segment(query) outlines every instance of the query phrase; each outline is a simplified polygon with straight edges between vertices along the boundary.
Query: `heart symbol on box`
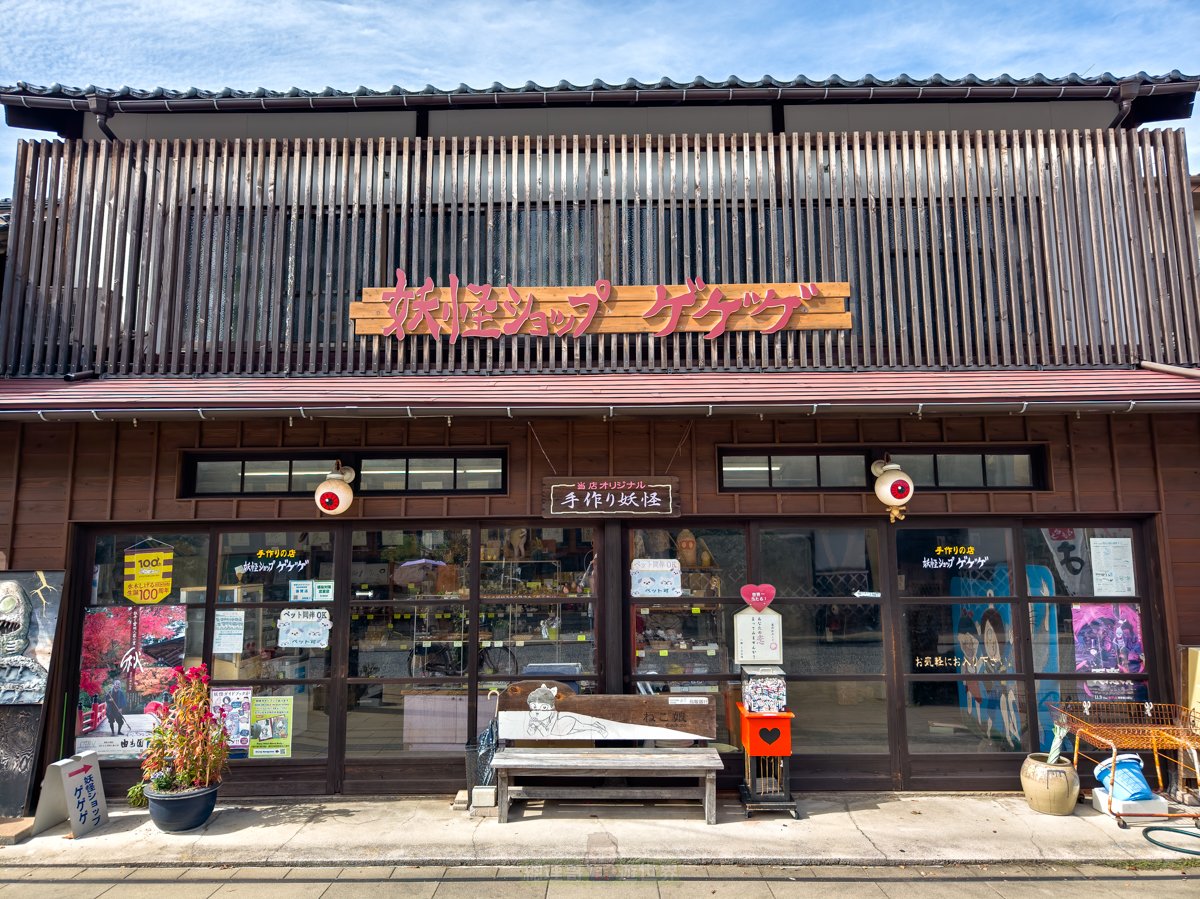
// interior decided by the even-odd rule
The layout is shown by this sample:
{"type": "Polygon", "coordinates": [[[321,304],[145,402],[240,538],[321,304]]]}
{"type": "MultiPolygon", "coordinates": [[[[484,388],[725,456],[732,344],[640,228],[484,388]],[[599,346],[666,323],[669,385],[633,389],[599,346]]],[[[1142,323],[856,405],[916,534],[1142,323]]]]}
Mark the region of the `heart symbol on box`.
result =
{"type": "Polygon", "coordinates": [[[781,735],[780,729],[776,728],[761,728],[759,732],[759,736],[765,744],[770,745],[779,739],[781,735]]]}
{"type": "Polygon", "coordinates": [[[741,588],[740,592],[743,600],[757,612],[761,612],[769,606],[775,597],[776,591],[773,585],[767,584],[747,584],[741,588]]]}

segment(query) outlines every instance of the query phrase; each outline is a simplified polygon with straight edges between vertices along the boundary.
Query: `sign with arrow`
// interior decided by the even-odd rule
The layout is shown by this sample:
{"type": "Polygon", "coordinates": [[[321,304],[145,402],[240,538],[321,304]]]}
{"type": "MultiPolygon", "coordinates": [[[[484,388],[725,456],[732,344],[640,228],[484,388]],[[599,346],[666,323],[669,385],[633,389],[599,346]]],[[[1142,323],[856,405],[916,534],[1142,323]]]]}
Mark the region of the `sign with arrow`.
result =
{"type": "Polygon", "coordinates": [[[69,822],[74,837],[78,838],[103,826],[109,820],[97,752],[86,751],[50,765],[43,780],[40,797],[35,816],[33,831],[35,835],[65,821],[69,822]]]}

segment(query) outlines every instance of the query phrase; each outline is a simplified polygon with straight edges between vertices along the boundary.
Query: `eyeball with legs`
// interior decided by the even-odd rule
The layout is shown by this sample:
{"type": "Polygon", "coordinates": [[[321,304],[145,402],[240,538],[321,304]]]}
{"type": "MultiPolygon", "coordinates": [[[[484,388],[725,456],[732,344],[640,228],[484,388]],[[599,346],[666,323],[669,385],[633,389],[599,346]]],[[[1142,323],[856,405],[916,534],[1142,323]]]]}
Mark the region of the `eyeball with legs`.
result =
{"type": "Polygon", "coordinates": [[[906,505],[914,493],[913,481],[901,468],[899,464],[886,460],[872,462],[871,473],[877,477],[874,487],[875,494],[888,510],[890,522],[894,523],[905,518],[906,505]]]}
{"type": "Polygon", "coordinates": [[[340,462],[336,462],[334,470],[329,472],[326,479],[316,489],[314,493],[314,500],[318,508],[324,513],[331,515],[340,515],[349,508],[355,495],[349,484],[356,478],[354,469],[342,466],[340,462]]]}

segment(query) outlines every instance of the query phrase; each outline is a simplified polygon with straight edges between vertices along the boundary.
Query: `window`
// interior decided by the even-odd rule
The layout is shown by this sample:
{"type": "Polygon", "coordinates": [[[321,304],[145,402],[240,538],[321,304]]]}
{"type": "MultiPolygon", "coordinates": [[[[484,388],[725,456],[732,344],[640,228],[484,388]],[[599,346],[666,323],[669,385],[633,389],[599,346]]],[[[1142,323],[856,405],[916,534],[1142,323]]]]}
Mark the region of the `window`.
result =
{"type": "MultiPolygon", "coordinates": [[[[881,455],[878,449],[858,451],[833,449],[820,451],[777,451],[758,449],[753,451],[721,450],[719,460],[721,490],[733,492],[751,491],[866,490],[871,488],[870,462],[881,455]]],[[[902,467],[920,490],[984,489],[989,490],[1022,490],[1045,489],[1048,483],[1044,450],[1040,447],[959,449],[946,452],[922,452],[920,448],[900,453],[888,453],[888,458],[902,467]]]]}
{"type": "Polygon", "coordinates": [[[776,453],[766,454],[760,453],[723,452],[720,459],[721,489],[728,491],[763,490],[808,490],[838,488],[866,488],[868,481],[868,465],[866,453],[776,453]]]}
{"type": "Polygon", "coordinates": [[[276,453],[233,459],[227,454],[190,454],[185,456],[181,496],[191,498],[251,495],[309,496],[339,462],[357,471],[353,487],[356,493],[367,495],[415,493],[503,493],[506,489],[506,455],[500,451],[469,450],[463,453],[340,454],[338,458],[326,457],[295,458],[276,453]]]}

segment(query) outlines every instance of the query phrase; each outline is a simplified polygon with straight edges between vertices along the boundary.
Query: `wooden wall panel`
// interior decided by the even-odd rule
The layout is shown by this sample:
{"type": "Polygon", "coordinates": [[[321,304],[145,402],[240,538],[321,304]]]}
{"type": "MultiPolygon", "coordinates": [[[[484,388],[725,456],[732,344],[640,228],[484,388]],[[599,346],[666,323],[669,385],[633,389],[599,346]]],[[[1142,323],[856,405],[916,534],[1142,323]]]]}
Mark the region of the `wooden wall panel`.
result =
{"type": "Polygon", "coordinates": [[[909,522],[936,515],[1162,516],[1164,585],[1177,615],[1172,638],[1200,644],[1200,458],[1200,415],[1140,416],[1006,416],[957,420],[885,419],[874,420],[758,419],[537,420],[533,423],[513,420],[406,420],[284,423],[170,422],[0,425],[0,546],[11,567],[66,567],[68,524],[115,522],[319,521],[322,517],[309,498],[180,500],[176,480],[181,452],[191,448],[283,445],[308,450],[369,446],[506,446],[510,456],[510,491],[506,496],[379,497],[360,500],[348,515],[356,520],[497,520],[540,516],[540,479],[555,470],[561,475],[670,474],[680,478],[685,515],[717,519],[733,516],[878,516],[882,509],[870,493],[731,494],[718,492],[717,449],[722,446],[771,444],[775,440],[799,446],[862,444],[872,449],[903,450],[905,440],[927,446],[945,437],[973,442],[1047,441],[1053,473],[1053,491],[955,492],[919,491],[909,507],[909,522]]]}

